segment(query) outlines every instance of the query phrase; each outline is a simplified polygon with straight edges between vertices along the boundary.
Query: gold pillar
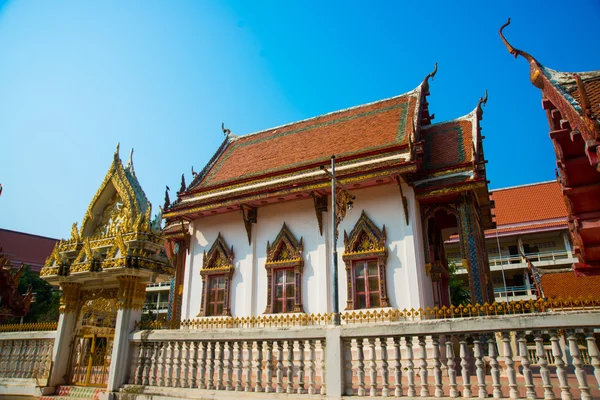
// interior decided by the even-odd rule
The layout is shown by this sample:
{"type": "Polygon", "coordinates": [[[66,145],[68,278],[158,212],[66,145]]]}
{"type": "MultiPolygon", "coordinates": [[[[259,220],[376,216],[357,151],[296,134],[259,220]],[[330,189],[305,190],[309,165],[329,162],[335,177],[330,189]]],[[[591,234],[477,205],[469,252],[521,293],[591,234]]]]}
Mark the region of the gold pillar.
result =
{"type": "Polygon", "coordinates": [[[140,276],[118,276],[117,278],[119,282],[119,289],[117,299],[118,310],[126,309],[141,310],[145,301],[146,295],[146,284],[140,282],[140,276]]]}
{"type": "Polygon", "coordinates": [[[59,313],[68,313],[76,311],[78,303],[79,295],[81,284],[73,282],[64,282],[60,284],[62,291],[60,302],[59,313]]]}

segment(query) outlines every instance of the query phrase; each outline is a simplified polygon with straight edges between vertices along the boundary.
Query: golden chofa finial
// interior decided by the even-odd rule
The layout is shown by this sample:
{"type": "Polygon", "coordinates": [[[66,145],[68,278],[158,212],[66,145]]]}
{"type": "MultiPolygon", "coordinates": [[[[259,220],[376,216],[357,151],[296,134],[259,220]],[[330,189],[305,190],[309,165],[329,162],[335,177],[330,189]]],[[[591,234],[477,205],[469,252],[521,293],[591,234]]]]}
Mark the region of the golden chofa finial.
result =
{"type": "Polygon", "coordinates": [[[509,52],[516,58],[520,55],[528,61],[530,65],[530,80],[533,85],[541,89],[543,88],[543,81],[541,77],[542,74],[541,70],[541,66],[536,59],[526,52],[515,48],[510,44],[504,36],[503,33],[504,28],[510,25],[511,20],[509,17],[507,21],[499,30],[499,34],[504,44],[509,52]]]}
{"type": "Polygon", "coordinates": [[[119,143],[118,141],[114,155],[115,158],[118,158],[119,156],[120,141],[119,143]]]}

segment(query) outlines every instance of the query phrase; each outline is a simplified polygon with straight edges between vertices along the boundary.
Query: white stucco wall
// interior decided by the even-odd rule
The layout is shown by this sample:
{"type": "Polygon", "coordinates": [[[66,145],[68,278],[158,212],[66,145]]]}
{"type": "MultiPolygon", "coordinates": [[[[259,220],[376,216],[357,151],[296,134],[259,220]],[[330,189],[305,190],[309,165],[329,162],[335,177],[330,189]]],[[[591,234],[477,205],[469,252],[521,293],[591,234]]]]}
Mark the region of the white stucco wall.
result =
{"type": "MultiPolygon", "coordinates": [[[[323,237],[319,232],[312,199],[307,199],[259,208],[257,223],[253,225],[252,242],[249,246],[241,215],[237,213],[224,214],[195,220],[190,226],[192,231],[190,254],[187,258],[181,318],[187,319],[196,317],[199,311],[202,291],[200,272],[204,250],[208,251],[220,232],[228,246],[233,246],[235,271],[232,278],[230,304],[233,316],[252,316],[262,315],[266,308],[267,278],[265,267],[267,241],[273,242],[285,222],[297,239],[302,238],[304,249],[304,266],[302,296],[305,313],[323,313],[331,311],[331,239],[330,234],[331,214],[323,213],[323,237]]],[[[398,188],[395,183],[371,188],[353,190],[356,199],[339,228],[338,253],[339,303],[342,312],[346,305],[346,271],[342,257],[344,250],[344,230],[350,233],[360,216],[363,209],[376,225],[381,229],[385,223],[389,253],[386,268],[388,293],[392,307],[409,309],[433,305],[430,279],[425,274],[419,207],[409,186],[403,188],[409,204],[409,223],[407,227],[398,188]]]]}

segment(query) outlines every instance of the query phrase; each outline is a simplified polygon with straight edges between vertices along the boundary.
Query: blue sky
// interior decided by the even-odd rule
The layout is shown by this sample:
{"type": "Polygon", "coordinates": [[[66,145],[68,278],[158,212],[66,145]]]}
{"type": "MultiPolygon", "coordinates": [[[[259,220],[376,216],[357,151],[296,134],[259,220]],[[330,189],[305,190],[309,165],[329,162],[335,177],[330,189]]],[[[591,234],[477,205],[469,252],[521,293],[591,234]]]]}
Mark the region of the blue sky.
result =
{"type": "Polygon", "coordinates": [[[165,184],[177,191],[182,172],[189,183],[192,164],[198,172],[222,143],[221,122],[239,135],[400,94],[414,89],[438,61],[440,70],[431,84],[430,109],[436,116],[435,123],[469,113],[487,88],[490,94],[482,123],[490,186],[496,188],[554,179],[555,160],[539,92],[529,81],[526,61],[511,58],[496,33],[510,15],[513,23],[504,31],[514,46],[532,53],[543,65],[566,72],[600,69],[600,54],[596,28],[600,23],[600,3],[593,1],[554,2],[542,1],[495,2],[307,1],[61,1],[17,2],[0,0],[0,182],[4,188],[0,201],[0,227],[59,238],[69,236],[71,223],[80,221],[109,166],[117,142],[121,142],[121,156],[125,162],[132,146],[137,175],[156,212],[163,201],[165,184]]]}

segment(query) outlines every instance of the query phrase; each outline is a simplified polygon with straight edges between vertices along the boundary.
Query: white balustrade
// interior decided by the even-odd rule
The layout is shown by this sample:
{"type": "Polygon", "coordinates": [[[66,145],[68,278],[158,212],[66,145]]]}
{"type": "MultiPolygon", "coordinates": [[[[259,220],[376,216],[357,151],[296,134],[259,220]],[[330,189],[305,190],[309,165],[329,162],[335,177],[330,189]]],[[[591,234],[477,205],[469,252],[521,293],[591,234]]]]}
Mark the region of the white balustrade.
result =
{"type": "Polygon", "coordinates": [[[43,384],[50,374],[51,363],[55,332],[20,332],[0,333],[0,380],[9,379],[34,379],[39,383],[43,384]],[[23,338],[26,335],[27,339],[23,338]]]}
{"type": "MultiPolygon", "coordinates": [[[[465,319],[377,324],[355,324],[326,328],[339,331],[340,343],[326,342],[325,330],[320,327],[262,328],[197,330],[191,329],[135,332],[132,336],[134,348],[130,383],[152,387],[156,385],[181,390],[188,388],[258,392],[266,398],[272,393],[286,393],[301,396],[326,395],[327,373],[338,374],[339,387],[332,389],[332,395],[350,396],[415,397],[444,397],[538,398],[567,400],[600,398],[597,381],[600,370],[600,357],[593,330],[600,327],[600,312],[581,312],[541,315],[503,316],[465,319]],[[326,346],[340,346],[339,358],[329,363],[325,358],[326,346]]],[[[46,346],[39,343],[25,351],[22,344],[0,341],[0,374],[15,368],[37,368],[37,355],[46,351],[46,346]]]]}

